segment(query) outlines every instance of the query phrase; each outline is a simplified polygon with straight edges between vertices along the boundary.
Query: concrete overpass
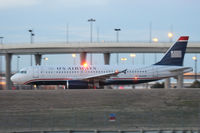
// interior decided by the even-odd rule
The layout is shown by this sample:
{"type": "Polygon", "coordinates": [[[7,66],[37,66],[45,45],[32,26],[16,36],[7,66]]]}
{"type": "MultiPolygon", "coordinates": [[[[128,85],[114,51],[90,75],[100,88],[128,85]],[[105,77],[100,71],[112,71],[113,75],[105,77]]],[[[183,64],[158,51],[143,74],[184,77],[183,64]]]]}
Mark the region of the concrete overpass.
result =
{"type": "MultiPolygon", "coordinates": [[[[152,43],[132,42],[126,42],[114,43],[110,42],[98,43],[82,43],[78,42],[80,43],[44,43],[24,44],[7,44],[1,45],[0,43],[0,54],[12,53],[13,54],[51,54],[80,53],[84,52],[91,53],[161,53],[166,52],[166,50],[173,44],[171,43],[152,43]]],[[[199,53],[200,49],[200,42],[189,42],[188,44],[187,53],[199,53]]]]}
{"type": "MultiPolygon", "coordinates": [[[[49,43],[19,44],[8,44],[0,45],[0,54],[4,54],[6,58],[6,83],[7,89],[11,88],[11,83],[10,79],[11,71],[11,59],[13,54],[33,54],[35,55],[36,65],[40,65],[41,63],[41,59],[43,54],[57,54],[76,53],[80,53],[81,58],[81,62],[85,62],[87,53],[104,53],[104,60],[105,64],[109,64],[110,60],[110,54],[113,53],[161,53],[166,52],[168,48],[173,44],[171,43],[153,43],[131,42],[126,42],[114,43],[110,42],[96,43],[82,43],[78,42],[76,43],[49,43]]],[[[200,51],[200,42],[189,42],[188,47],[186,52],[189,53],[199,53],[200,51]]],[[[180,88],[182,88],[182,84],[181,82],[183,78],[181,76],[178,78],[180,82],[179,83],[180,88]]],[[[166,83],[166,87],[169,87],[169,80],[167,80],[166,83]]]]}

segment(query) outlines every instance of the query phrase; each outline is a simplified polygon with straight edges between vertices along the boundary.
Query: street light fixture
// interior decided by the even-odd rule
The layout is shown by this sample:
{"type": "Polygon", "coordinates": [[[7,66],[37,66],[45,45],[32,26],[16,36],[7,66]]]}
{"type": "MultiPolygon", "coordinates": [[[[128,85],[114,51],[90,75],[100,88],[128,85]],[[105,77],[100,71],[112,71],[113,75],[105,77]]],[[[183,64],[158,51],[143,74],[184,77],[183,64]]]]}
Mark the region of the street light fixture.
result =
{"type": "Polygon", "coordinates": [[[48,57],[46,57],[42,58],[46,61],[48,61],[48,57]]]}
{"type": "Polygon", "coordinates": [[[121,60],[123,63],[123,65],[126,60],[127,62],[127,58],[121,58],[121,60]]]}
{"type": "MultiPolygon", "coordinates": [[[[87,20],[89,21],[87,22],[90,22],[90,43],[92,43],[92,34],[93,22],[97,21],[96,20],[92,18],[87,20]]],[[[90,56],[90,62],[92,66],[92,52],[90,56]]]]}
{"type": "Polygon", "coordinates": [[[75,58],[76,58],[76,54],[72,54],[72,57],[75,58]]]}
{"type": "Polygon", "coordinates": [[[131,53],[130,56],[132,59],[132,63],[134,66],[134,59],[136,56],[136,54],[131,53]]]}
{"type": "Polygon", "coordinates": [[[126,58],[121,58],[121,61],[126,61],[128,59],[126,58]]]}
{"type": "Polygon", "coordinates": [[[153,38],[152,41],[156,43],[157,42],[159,41],[158,38],[153,38]]]}
{"type": "MultiPolygon", "coordinates": [[[[33,36],[35,36],[35,34],[34,34],[32,29],[28,30],[30,33],[30,44],[33,44],[33,36]]],[[[32,67],[32,54],[30,56],[30,61],[31,59],[30,63],[32,67]]]]}
{"type": "MultiPolygon", "coordinates": [[[[45,60],[43,61],[48,61],[48,57],[45,57],[41,59],[45,60]]],[[[46,62],[45,65],[47,65],[46,62]]]]}
{"type": "Polygon", "coordinates": [[[73,63],[75,66],[76,62],[76,54],[72,54],[73,59],[73,63]]]}
{"type": "Polygon", "coordinates": [[[170,40],[168,41],[172,42],[173,34],[174,33],[170,32],[169,31],[168,36],[170,40]]]}
{"type": "Polygon", "coordinates": [[[197,58],[198,57],[194,56],[191,58],[194,60],[195,66],[195,82],[197,79],[197,58]]]}

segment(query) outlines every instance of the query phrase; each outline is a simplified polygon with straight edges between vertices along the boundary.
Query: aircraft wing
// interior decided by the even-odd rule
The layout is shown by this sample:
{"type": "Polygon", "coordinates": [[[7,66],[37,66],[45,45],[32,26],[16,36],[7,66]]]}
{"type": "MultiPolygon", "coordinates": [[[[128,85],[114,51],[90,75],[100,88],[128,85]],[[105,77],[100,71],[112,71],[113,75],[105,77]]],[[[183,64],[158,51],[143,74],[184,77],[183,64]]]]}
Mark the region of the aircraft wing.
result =
{"type": "Polygon", "coordinates": [[[188,72],[189,72],[193,70],[191,67],[184,67],[182,68],[181,68],[170,70],[170,72],[174,73],[185,72],[183,73],[188,72]]]}
{"type": "Polygon", "coordinates": [[[126,70],[111,72],[113,73],[106,73],[93,76],[89,76],[83,79],[84,80],[102,80],[107,79],[112,76],[116,76],[121,73],[126,73],[127,69],[124,69],[126,70]]]}

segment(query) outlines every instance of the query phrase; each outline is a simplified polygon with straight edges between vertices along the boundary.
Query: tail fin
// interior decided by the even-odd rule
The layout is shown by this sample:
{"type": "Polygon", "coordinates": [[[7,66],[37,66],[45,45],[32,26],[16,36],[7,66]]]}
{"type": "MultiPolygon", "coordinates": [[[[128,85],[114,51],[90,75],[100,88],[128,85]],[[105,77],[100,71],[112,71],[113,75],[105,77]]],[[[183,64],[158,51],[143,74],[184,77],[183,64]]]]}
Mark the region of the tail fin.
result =
{"type": "Polygon", "coordinates": [[[181,36],[175,44],[170,47],[164,56],[160,61],[153,65],[167,65],[182,66],[183,64],[184,57],[187,45],[187,44],[189,37],[190,36],[181,36]]]}

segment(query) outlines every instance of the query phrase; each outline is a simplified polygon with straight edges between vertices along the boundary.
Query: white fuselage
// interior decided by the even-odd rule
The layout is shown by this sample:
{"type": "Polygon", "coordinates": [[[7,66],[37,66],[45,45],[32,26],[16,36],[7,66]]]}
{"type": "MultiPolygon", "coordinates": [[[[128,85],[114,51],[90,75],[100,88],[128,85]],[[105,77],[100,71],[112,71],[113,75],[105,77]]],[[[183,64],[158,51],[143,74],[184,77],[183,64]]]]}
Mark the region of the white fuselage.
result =
{"type": "MultiPolygon", "coordinates": [[[[112,84],[134,84],[147,82],[152,81],[159,80],[164,78],[177,76],[177,75],[181,73],[179,71],[171,72],[174,70],[180,69],[185,67],[175,66],[151,65],[149,66],[137,66],[129,65],[131,66],[103,65],[98,65],[85,67],[83,66],[66,66],[62,65],[64,66],[37,66],[29,67],[21,69],[18,73],[12,76],[11,79],[14,83],[19,84],[47,84],[48,81],[50,85],[51,84],[63,84],[63,82],[70,80],[87,80],[89,76],[90,77],[94,77],[99,75],[113,73],[119,71],[126,70],[126,72],[122,73],[117,74],[119,75],[114,76],[110,76],[110,77],[102,80],[106,81],[114,81],[109,83],[112,84]],[[129,81],[131,82],[126,82],[129,81]]],[[[192,70],[191,68],[188,68],[183,71],[183,73],[188,72],[192,70]]],[[[97,80],[101,81],[101,78],[97,80]]]]}

